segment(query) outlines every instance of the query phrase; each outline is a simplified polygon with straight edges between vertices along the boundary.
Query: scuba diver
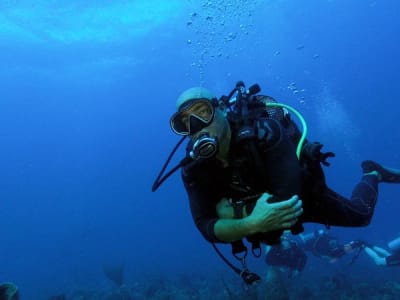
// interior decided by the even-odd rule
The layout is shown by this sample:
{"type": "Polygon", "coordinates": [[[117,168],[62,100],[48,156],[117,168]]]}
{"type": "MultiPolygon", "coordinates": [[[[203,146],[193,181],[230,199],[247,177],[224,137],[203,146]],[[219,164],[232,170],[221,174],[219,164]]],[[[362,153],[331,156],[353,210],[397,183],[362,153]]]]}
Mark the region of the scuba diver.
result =
{"type": "Polygon", "coordinates": [[[297,278],[303,270],[307,262],[307,256],[306,254],[299,244],[287,230],[282,234],[280,243],[273,245],[266,245],[265,250],[265,263],[267,264],[267,268],[265,276],[265,284],[261,287],[262,291],[263,299],[290,299],[290,294],[285,278],[291,280],[297,278]]]}
{"type": "Polygon", "coordinates": [[[256,84],[247,89],[242,81],[239,81],[229,95],[216,98],[210,90],[202,87],[195,87],[185,90],[178,98],[176,105],[177,112],[170,118],[170,125],[173,132],[182,137],[168,158],[152,187],[153,192],[172,174],[180,168],[183,182],[188,195],[192,216],[195,224],[205,239],[210,242],[224,260],[247,283],[256,282],[259,278],[256,274],[249,272],[245,262],[248,250],[242,239],[246,239],[251,245],[253,255],[261,256],[260,243],[278,244],[283,230],[290,229],[294,235],[303,232],[303,223],[310,222],[333,226],[357,227],[366,226],[370,223],[377,200],[379,183],[400,183],[400,171],[390,169],[370,160],[362,162],[362,174],[360,182],[355,186],[350,199],[346,198],[328,187],[321,164],[329,167],[328,159],[336,155],[332,152],[321,152],[323,145],[317,142],[310,142],[306,139],[307,125],[299,112],[290,106],[278,102],[270,96],[258,94],[261,88],[256,84]],[[163,176],[169,162],[176,150],[186,137],[189,137],[186,154],[179,164],[163,176]],[[216,243],[231,243],[233,255],[240,261],[242,269],[236,267],[225,259],[218,250],[216,243]],[[293,120],[291,112],[301,121],[302,132],[293,120]]]}
{"type": "Polygon", "coordinates": [[[353,252],[358,251],[353,258],[352,262],[357,258],[366,244],[364,241],[358,240],[354,240],[344,244],[340,243],[338,238],[330,234],[324,228],[310,233],[296,236],[291,235],[288,231],[285,231],[281,237],[280,244],[270,246],[266,245],[266,263],[271,266],[275,266],[280,267],[282,271],[286,271],[289,278],[294,278],[303,270],[307,262],[307,257],[306,252],[309,252],[318,257],[333,263],[345,255],[353,252]]]}
{"type": "Polygon", "coordinates": [[[381,266],[400,266],[400,236],[390,242],[388,244],[389,251],[383,248],[377,246],[371,245],[366,245],[364,249],[368,256],[372,258],[376,265],[381,266]]]}
{"type": "MultiPolygon", "coordinates": [[[[365,247],[365,242],[360,240],[354,240],[349,242],[345,244],[340,243],[338,238],[334,236],[329,234],[326,230],[320,229],[308,234],[300,234],[301,247],[306,251],[310,252],[314,255],[320,258],[327,260],[331,263],[335,262],[340,258],[347,254],[351,253],[357,250],[361,251],[365,247]]],[[[352,261],[358,257],[359,253],[356,253],[352,261]]]]}
{"type": "Polygon", "coordinates": [[[306,252],[310,252],[315,256],[333,263],[345,255],[358,250],[352,261],[356,258],[365,246],[366,242],[359,240],[354,240],[344,244],[340,243],[338,238],[330,234],[325,229],[320,229],[307,234],[301,234],[297,236],[293,236],[286,230],[281,237],[280,244],[270,246],[266,245],[266,263],[271,266],[276,266],[282,268],[282,271],[287,271],[289,278],[296,277],[304,268],[307,262],[307,257],[306,252]]]}
{"type": "Polygon", "coordinates": [[[292,279],[297,277],[301,272],[304,268],[307,262],[307,256],[301,245],[287,234],[284,233],[281,237],[281,240],[279,244],[270,246],[271,245],[266,245],[265,256],[265,261],[268,266],[277,267],[283,273],[287,273],[288,278],[292,279]]]}

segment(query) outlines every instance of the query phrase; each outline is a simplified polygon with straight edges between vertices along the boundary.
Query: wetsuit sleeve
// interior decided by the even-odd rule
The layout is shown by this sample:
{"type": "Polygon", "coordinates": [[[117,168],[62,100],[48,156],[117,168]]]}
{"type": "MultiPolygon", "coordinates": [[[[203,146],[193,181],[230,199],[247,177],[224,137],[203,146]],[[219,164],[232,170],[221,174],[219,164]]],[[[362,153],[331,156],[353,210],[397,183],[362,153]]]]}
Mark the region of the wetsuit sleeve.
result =
{"type": "Polygon", "coordinates": [[[391,255],[386,257],[386,262],[387,266],[396,266],[400,265],[400,252],[395,252],[395,253],[391,255]]]}
{"type": "Polygon", "coordinates": [[[189,200],[190,207],[193,220],[197,228],[206,240],[210,242],[218,242],[223,243],[216,236],[214,230],[214,226],[218,219],[218,217],[216,209],[216,205],[218,201],[216,194],[212,186],[207,186],[206,184],[192,180],[186,175],[182,171],[182,178],[189,200]]]}

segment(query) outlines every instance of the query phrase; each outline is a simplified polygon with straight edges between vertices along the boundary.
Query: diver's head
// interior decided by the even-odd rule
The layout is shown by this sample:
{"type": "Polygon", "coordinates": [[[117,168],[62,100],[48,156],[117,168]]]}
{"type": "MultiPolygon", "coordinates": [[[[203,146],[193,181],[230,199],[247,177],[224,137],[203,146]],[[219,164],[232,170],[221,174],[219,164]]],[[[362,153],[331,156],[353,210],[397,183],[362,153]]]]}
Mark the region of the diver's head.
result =
{"type": "Polygon", "coordinates": [[[194,87],[186,90],[179,96],[176,104],[177,108],[177,112],[170,118],[170,125],[173,131],[178,135],[189,136],[194,142],[201,136],[206,135],[217,140],[219,144],[219,152],[225,152],[230,142],[230,128],[229,123],[226,117],[226,106],[220,103],[210,90],[202,87],[194,87]]]}
{"type": "Polygon", "coordinates": [[[170,126],[175,133],[179,135],[193,135],[209,125],[213,122],[215,114],[215,108],[217,105],[217,100],[209,90],[201,87],[193,87],[183,92],[178,98],[176,103],[177,111],[170,119],[170,126]]]}
{"type": "Polygon", "coordinates": [[[170,124],[172,129],[176,134],[183,135],[194,135],[204,128],[208,126],[213,122],[215,114],[215,109],[218,105],[217,99],[211,91],[202,87],[193,87],[188,89],[181,94],[176,102],[176,106],[177,112],[171,117],[170,124]]]}
{"type": "Polygon", "coordinates": [[[193,87],[186,90],[180,94],[176,102],[176,107],[177,111],[178,111],[182,110],[185,105],[189,102],[195,100],[201,99],[205,99],[211,101],[216,100],[216,98],[213,93],[209,90],[205,88],[201,87],[193,87]]]}

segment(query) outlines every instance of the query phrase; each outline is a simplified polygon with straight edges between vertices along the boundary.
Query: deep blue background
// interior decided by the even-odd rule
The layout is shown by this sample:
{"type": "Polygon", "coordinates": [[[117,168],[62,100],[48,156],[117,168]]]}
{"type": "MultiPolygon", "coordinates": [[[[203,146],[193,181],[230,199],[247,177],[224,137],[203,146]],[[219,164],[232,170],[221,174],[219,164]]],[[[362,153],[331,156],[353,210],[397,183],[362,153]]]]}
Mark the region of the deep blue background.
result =
{"type": "MultiPolygon", "coordinates": [[[[39,299],[52,293],[82,286],[99,288],[107,284],[102,272],[103,263],[125,261],[128,281],[144,275],[186,272],[229,272],[196,230],[190,216],[187,199],[177,173],[155,193],[150,192],[152,183],[169,152],[178,140],[169,129],[168,121],[175,108],[175,100],[181,91],[191,86],[202,85],[211,89],[218,95],[227,94],[238,80],[244,80],[249,85],[258,82],[266,93],[301,110],[310,126],[309,139],[321,141],[327,150],[335,151],[337,155],[326,172],[330,185],[347,196],[360,176],[360,162],[367,158],[400,167],[398,121],[400,110],[398,98],[400,59],[400,4],[397,0],[375,1],[368,0],[246,1],[195,1],[154,1],[118,1],[113,4],[97,4],[93,2],[66,1],[51,4],[25,1],[4,1],[0,12],[0,281],[15,281],[28,299],[39,299]]],[[[372,225],[363,229],[334,229],[343,239],[364,238],[381,245],[400,234],[398,219],[400,187],[383,185],[372,225]]],[[[371,261],[362,256],[355,272],[364,266],[376,270],[371,261]]],[[[398,270],[380,270],[382,276],[399,276],[398,270]]],[[[183,156],[181,149],[174,162],[183,156]]]]}

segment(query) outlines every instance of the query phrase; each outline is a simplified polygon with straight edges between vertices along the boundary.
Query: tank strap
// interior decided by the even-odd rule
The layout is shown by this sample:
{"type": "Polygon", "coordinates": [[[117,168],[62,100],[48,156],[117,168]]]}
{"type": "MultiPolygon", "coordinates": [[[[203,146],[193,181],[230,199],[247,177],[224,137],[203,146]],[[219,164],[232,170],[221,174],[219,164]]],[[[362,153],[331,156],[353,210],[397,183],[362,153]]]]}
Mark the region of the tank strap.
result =
{"type": "Polygon", "coordinates": [[[232,205],[234,212],[234,217],[235,219],[239,219],[243,218],[243,209],[246,205],[246,202],[242,200],[236,199],[230,199],[230,204],[232,205]]]}

